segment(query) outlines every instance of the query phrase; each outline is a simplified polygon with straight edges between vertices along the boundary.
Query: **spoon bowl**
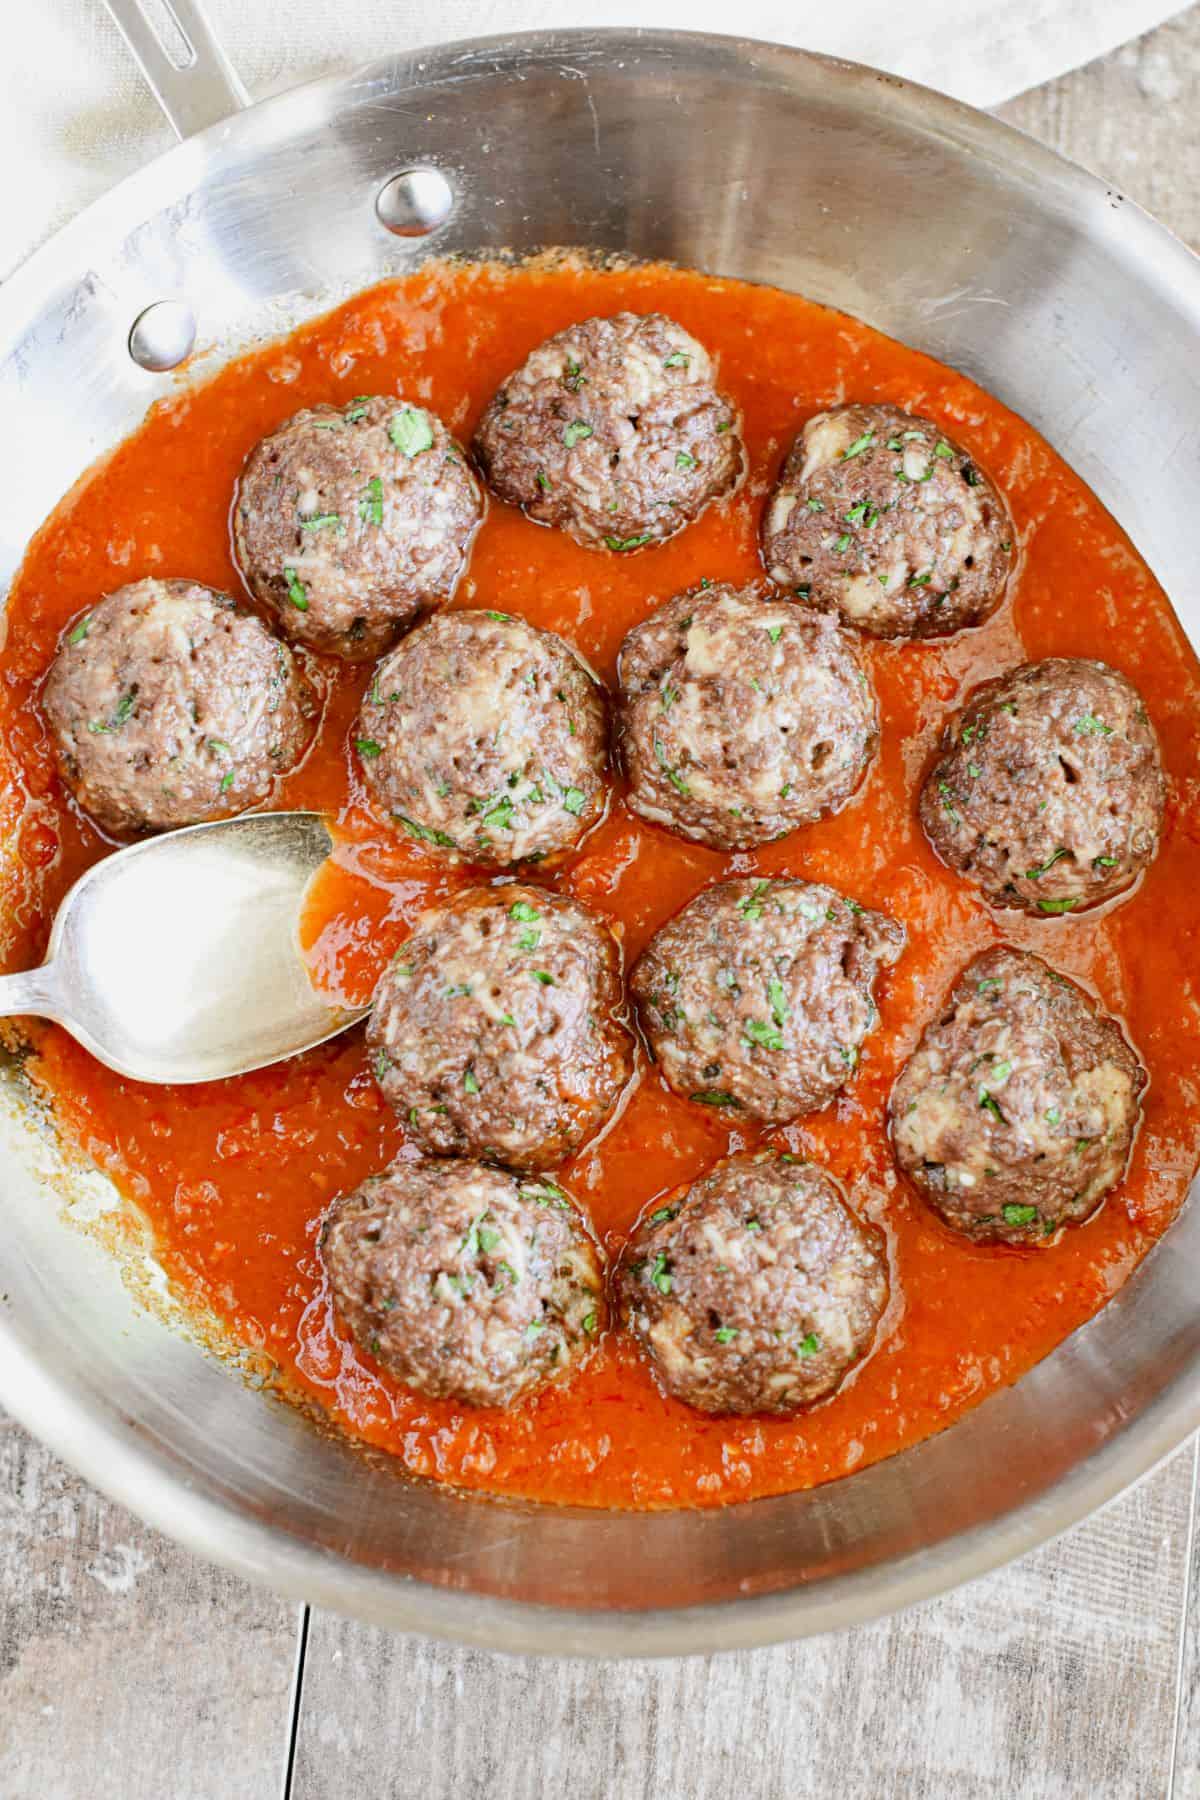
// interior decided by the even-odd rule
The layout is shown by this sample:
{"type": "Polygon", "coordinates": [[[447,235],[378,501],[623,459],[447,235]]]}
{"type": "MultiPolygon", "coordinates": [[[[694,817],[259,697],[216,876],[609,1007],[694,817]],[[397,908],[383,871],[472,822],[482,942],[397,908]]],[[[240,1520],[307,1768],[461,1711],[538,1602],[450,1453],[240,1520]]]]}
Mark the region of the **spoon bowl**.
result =
{"type": "Polygon", "coordinates": [[[334,1004],[314,987],[301,952],[299,924],[310,882],[332,852],[333,840],[323,818],[309,811],[250,815],[184,828],[124,849],[96,864],[71,887],[57,914],[45,964],[27,973],[0,977],[0,1016],[33,1014],[58,1021],[107,1067],[141,1082],[187,1084],[233,1076],[295,1055],[343,1031],[366,1012],[334,1004]]]}

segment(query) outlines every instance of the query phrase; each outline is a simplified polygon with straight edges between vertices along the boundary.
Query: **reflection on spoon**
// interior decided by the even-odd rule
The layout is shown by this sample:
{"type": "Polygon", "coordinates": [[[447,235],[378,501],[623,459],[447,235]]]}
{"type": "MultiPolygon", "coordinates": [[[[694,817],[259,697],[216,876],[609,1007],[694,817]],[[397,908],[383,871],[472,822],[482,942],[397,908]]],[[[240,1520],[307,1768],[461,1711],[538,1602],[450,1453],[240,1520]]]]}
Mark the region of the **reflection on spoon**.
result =
{"type": "Polygon", "coordinates": [[[56,918],[45,963],[37,970],[0,977],[0,1016],[37,1015],[59,1022],[104,1064],[141,1082],[193,1083],[239,1074],[298,1054],[356,1023],[366,1009],[338,1005],[314,988],[301,950],[299,926],[307,889],[334,847],[330,832],[320,814],[295,812],[258,814],[181,829],[122,850],[94,866],[68,891],[56,918]]]}

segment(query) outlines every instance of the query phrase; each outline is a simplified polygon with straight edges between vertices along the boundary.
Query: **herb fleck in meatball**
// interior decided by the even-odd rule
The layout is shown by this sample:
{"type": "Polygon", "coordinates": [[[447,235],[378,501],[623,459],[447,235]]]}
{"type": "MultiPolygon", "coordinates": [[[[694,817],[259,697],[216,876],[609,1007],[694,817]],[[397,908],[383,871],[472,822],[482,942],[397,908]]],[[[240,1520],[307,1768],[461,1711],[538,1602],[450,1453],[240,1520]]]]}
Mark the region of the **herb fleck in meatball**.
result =
{"type": "Polygon", "coordinates": [[[587,1353],[605,1324],[602,1254],[566,1193],[544,1177],[524,1179],[477,1162],[402,1160],[332,1204],[323,1225],[319,1248],[336,1310],[358,1342],[397,1379],[427,1395],[482,1406],[508,1407],[567,1375],[587,1353]]]}
{"type": "Polygon", "coordinates": [[[619,739],[633,811],[686,837],[725,850],[752,846],[786,834],[842,804],[855,789],[878,742],[875,701],[853,643],[832,621],[783,601],[764,600],[754,589],[715,583],[675,597],[627,634],[619,657],[621,704],[619,739]]]}
{"type": "Polygon", "coordinates": [[[620,1314],[648,1354],[658,1379],[669,1394],[707,1413],[786,1413],[829,1396],[868,1349],[888,1299],[888,1271],[881,1234],[851,1214],[836,1183],[821,1168],[772,1152],[732,1156],[650,1213],[639,1226],[624,1254],[619,1274],[620,1314]]]}
{"type": "Polygon", "coordinates": [[[356,661],[376,658],[424,613],[452,595],[483,512],[483,495],[461,448],[433,413],[400,399],[362,397],[341,408],[321,406],[298,413],[260,443],[250,455],[238,484],[233,513],[235,552],[246,585],[255,598],[273,609],[290,635],[320,650],[356,661]]]}
{"type": "Polygon", "coordinates": [[[938,1017],[930,1023],[898,1079],[889,1104],[896,1159],[944,1222],[972,1238],[1020,1243],[1039,1240],[1064,1224],[1087,1218],[1125,1171],[1147,1076],[1118,1026],[1088,995],[1037,957],[1002,945],[974,959],[961,974],[938,1017]]]}
{"type": "Polygon", "coordinates": [[[828,1104],[852,1076],[863,1041],[877,1018],[873,989],[877,973],[897,960],[906,941],[903,927],[883,914],[866,910],[826,886],[786,878],[727,881],[702,891],[655,935],[633,970],[630,987],[655,1056],[669,1085],[681,1094],[711,1106],[737,1109],[779,1125],[828,1104]]]}
{"type": "Polygon", "coordinates": [[[504,613],[455,611],[439,615],[414,631],[380,665],[362,708],[357,746],[366,782],[379,806],[415,836],[479,862],[501,866],[566,850],[599,819],[605,806],[607,737],[604,692],[565,641],[504,613]]]}
{"type": "Polygon", "coordinates": [[[81,805],[104,829],[120,834],[178,827],[243,811],[266,799],[276,779],[297,763],[313,734],[317,699],[289,649],[225,595],[188,580],[146,579],[106,596],[66,633],[45,682],[42,701],[62,777],[81,805]]]}
{"type": "Polygon", "coordinates": [[[744,456],[733,406],[716,389],[708,352],[675,322],[662,315],[621,313],[609,318],[589,318],[548,339],[505,381],[483,414],[475,439],[475,451],[494,492],[538,521],[565,529],[586,547],[628,553],[672,536],[696,517],[710,501],[731,491],[742,473],[744,456]]]}
{"type": "Polygon", "coordinates": [[[963,712],[947,724],[940,753],[923,784],[919,813],[928,838],[944,862],[977,884],[992,904],[1044,915],[1064,914],[1091,905],[1127,888],[1156,855],[1162,823],[1165,785],[1156,737],[1139,694],[1125,676],[1101,662],[1054,658],[1021,666],[975,690],[963,712]]]}
{"type": "Polygon", "coordinates": [[[877,636],[919,638],[945,635],[984,622],[1002,601],[1013,560],[1013,530],[1000,496],[976,463],[933,422],[886,405],[851,404],[810,418],[791,450],[763,516],[762,555],[771,578],[818,605],[838,612],[846,623],[877,636]]]}
{"type": "Polygon", "coordinates": [[[429,1154],[477,1156],[525,1169],[543,1169],[559,1163],[599,1129],[614,1107],[632,1068],[632,1042],[623,1020],[619,948],[606,922],[579,903],[534,887],[510,885],[469,891],[445,907],[425,914],[378,984],[366,1037],[380,1088],[405,1123],[408,1138],[429,1154]]]}

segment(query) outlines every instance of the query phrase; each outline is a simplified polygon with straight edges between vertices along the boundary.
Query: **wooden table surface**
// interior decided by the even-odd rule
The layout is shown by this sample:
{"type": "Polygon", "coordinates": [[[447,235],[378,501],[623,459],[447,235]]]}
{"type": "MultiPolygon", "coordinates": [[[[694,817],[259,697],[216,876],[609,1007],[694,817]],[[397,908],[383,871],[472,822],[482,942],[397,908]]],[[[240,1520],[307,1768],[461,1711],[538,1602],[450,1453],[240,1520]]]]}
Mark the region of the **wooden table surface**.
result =
{"type": "MultiPolygon", "coordinates": [[[[761,1652],[662,1662],[592,1664],[511,1659],[385,1634],[274,1598],[186,1554],[95,1493],[17,1426],[0,1416],[0,1798],[8,1800],[320,1800],[531,1800],[558,1791],[571,1800],[800,1800],[854,1788],[871,1800],[1062,1800],[1200,1795],[1200,1553],[1194,1444],[1101,1515],[1050,1547],[968,1588],[877,1626],[761,1652]]],[[[1130,47],[1002,108],[1003,116],[1099,173],[1200,246],[1200,6],[1130,47]]]]}

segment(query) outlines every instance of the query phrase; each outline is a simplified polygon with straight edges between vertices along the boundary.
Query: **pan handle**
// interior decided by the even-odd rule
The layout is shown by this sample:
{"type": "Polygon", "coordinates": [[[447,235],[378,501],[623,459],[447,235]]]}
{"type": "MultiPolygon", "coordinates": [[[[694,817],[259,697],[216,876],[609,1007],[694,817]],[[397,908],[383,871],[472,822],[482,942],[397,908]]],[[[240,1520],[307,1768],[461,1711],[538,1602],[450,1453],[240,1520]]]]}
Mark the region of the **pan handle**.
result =
{"type": "Polygon", "coordinates": [[[157,0],[153,15],[144,0],[104,0],[108,10],[172,127],[181,139],[232,115],[249,103],[249,96],[211,29],[200,0],[157,0]]]}

